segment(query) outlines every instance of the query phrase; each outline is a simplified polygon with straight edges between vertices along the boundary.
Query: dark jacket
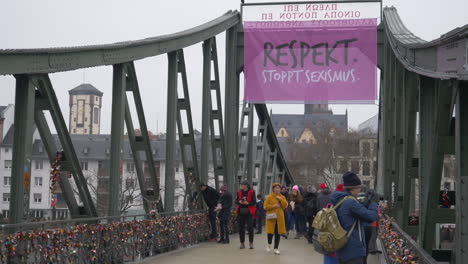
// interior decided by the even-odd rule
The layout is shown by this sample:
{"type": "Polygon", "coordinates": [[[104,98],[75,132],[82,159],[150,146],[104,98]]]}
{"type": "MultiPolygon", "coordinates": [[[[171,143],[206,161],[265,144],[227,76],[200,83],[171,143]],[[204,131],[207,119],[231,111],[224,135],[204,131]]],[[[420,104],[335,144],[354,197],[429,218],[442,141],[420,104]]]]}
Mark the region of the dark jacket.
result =
{"type": "MultiPolygon", "coordinates": [[[[292,212],[299,215],[305,215],[304,203],[304,199],[303,198],[302,193],[298,192],[297,195],[293,195],[291,192],[290,196],[289,201],[294,201],[295,203],[294,209],[292,212]]],[[[292,210],[291,205],[289,205],[289,209],[292,210]]]]}
{"type": "Polygon", "coordinates": [[[319,193],[317,200],[317,209],[320,210],[326,207],[327,205],[327,204],[331,203],[330,197],[331,195],[331,191],[327,188],[325,189],[323,189],[321,193],[319,193]]]}
{"type": "Polygon", "coordinates": [[[206,186],[206,187],[205,191],[202,191],[202,193],[204,200],[208,207],[213,208],[211,207],[216,207],[219,199],[219,194],[216,190],[209,186],[206,186]]]}
{"type": "Polygon", "coordinates": [[[260,200],[256,202],[257,212],[257,216],[259,216],[264,217],[266,213],[265,209],[264,208],[264,201],[262,200],[260,200]]]}
{"type": "Polygon", "coordinates": [[[309,192],[305,194],[304,199],[305,215],[308,217],[312,217],[316,215],[317,211],[317,195],[314,193],[309,192]]]}
{"type": "Polygon", "coordinates": [[[221,220],[225,221],[230,220],[231,216],[231,209],[233,202],[232,200],[233,198],[231,193],[227,191],[223,194],[221,194],[220,198],[218,203],[221,204],[222,209],[219,211],[218,216],[220,219],[221,220]]]}
{"type": "MultiPolygon", "coordinates": [[[[365,232],[362,223],[363,221],[371,222],[378,219],[377,203],[371,203],[368,208],[357,201],[352,199],[348,199],[340,205],[336,211],[341,225],[345,230],[349,231],[354,223],[359,219],[360,229],[358,224],[357,223],[345,247],[336,252],[338,259],[342,261],[347,261],[356,258],[366,256],[365,232]],[[359,235],[359,234],[359,229],[361,233],[362,242],[359,235]]],[[[337,203],[347,196],[351,196],[350,192],[340,192],[336,191],[331,196],[331,201],[334,206],[337,203]]]]}
{"type": "Polygon", "coordinates": [[[239,190],[237,194],[236,201],[237,206],[238,204],[237,211],[239,213],[240,208],[249,208],[249,210],[252,216],[255,216],[256,212],[256,197],[255,192],[254,190],[249,188],[247,191],[245,191],[239,190]],[[249,202],[248,205],[242,204],[239,203],[240,200],[243,200],[244,197],[249,202]]]}

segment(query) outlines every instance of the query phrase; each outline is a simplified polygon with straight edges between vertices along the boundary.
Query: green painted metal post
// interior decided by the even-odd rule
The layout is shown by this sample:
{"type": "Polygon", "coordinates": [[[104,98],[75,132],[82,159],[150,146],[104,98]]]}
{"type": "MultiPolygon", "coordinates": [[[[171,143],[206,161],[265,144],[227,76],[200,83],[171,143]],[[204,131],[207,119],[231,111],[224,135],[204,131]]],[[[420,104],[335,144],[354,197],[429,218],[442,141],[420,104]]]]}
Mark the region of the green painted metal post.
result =
{"type": "Polygon", "coordinates": [[[165,180],[165,188],[164,207],[166,212],[174,212],[175,178],[175,166],[176,144],[176,135],[177,105],[177,92],[178,72],[177,51],[168,53],[168,87],[167,98],[168,96],[167,104],[166,137],[166,157],[165,180]]]}
{"type": "Polygon", "coordinates": [[[126,100],[126,75],[125,66],[122,64],[113,65],[113,83],[112,106],[111,134],[110,165],[109,193],[108,208],[108,216],[116,216],[121,214],[119,200],[120,202],[121,188],[121,153],[123,146],[123,141],[124,123],[126,100]]]}
{"type": "Polygon", "coordinates": [[[239,115],[239,111],[238,100],[236,100],[236,93],[238,93],[238,88],[236,79],[238,75],[236,68],[237,49],[236,45],[237,41],[237,31],[236,27],[232,27],[226,31],[226,57],[225,80],[225,117],[224,121],[225,141],[226,159],[225,180],[232,194],[235,190],[235,185],[237,172],[235,168],[235,163],[237,158],[236,145],[238,135],[237,134],[238,127],[236,123],[238,122],[236,117],[239,115]]]}
{"type": "Polygon", "coordinates": [[[459,172],[456,178],[456,235],[455,256],[456,264],[461,264],[468,263],[468,103],[468,82],[460,83],[456,104],[456,123],[455,127],[456,147],[456,156],[458,171],[459,172]]]}
{"type": "Polygon", "coordinates": [[[147,186],[145,180],[143,169],[143,164],[141,160],[139,151],[136,145],[136,137],[131,114],[128,101],[126,94],[124,99],[125,103],[125,121],[127,129],[128,137],[129,142],[132,153],[133,158],[138,182],[140,188],[141,196],[143,199],[143,207],[147,215],[151,211],[148,203],[147,190],[147,186]]]}
{"type": "Polygon", "coordinates": [[[17,75],[16,80],[15,111],[14,122],[14,133],[11,175],[12,178],[11,187],[10,215],[9,220],[11,224],[26,222],[28,218],[29,209],[29,205],[31,173],[31,158],[33,134],[33,125],[35,98],[35,88],[30,81],[28,75],[17,75]]]}
{"type": "Polygon", "coordinates": [[[134,64],[133,61],[127,65],[127,73],[130,78],[131,82],[131,91],[132,91],[140,127],[142,141],[146,155],[146,162],[147,160],[149,174],[151,178],[151,184],[153,189],[154,197],[151,198],[151,202],[156,203],[156,209],[161,212],[163,208],[160,195],[160,179],[159,174],[156,170],[155,164],[152,152],[152,149],[147,126],[140,92],[134,64]]]}
{"type": "Polygon", "coordinates": [[[210,134],[210,120],[211,98],[210,81],[211,83],[211,51],[212,39],[208,39],[203,42],[203,82],[202,115],[202,125],[201,158],[201,165],[200,178],[203,183],[208,184],[209,154],[210,143],[209,138],[210,134]]]}

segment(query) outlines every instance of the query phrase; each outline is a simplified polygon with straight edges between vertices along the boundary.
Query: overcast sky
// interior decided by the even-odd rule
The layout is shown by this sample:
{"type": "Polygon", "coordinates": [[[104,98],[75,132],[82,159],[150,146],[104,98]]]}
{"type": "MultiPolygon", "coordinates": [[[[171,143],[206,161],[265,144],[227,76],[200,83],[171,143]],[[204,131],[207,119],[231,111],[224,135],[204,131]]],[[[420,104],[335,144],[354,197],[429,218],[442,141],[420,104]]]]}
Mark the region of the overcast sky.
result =
{"type": "MultiPolygon", "coordinates": [[[[120,0],[86,0],[74,1],[52,0],[5,0],[0,2],[0,49],[37,48],[91,45],[138,39],[172,33],[196,26],[215,18],[230,10],[239,9],[239,0],[173,0],[169,1],[157,0],[126,1],[120,0]]],[[[396,6],[406,26],[412,31],[424,39],[431,40],[455,28],[468,24],[468,0],[441,1],[437,0],[385,0],[383,5],[396,6]]],[[[167,59],[165,55],[135,62],[149,130],[163,132],[166,126],[165,122],[167,85],[167,59]]],[[[100,67],[50,75],[58,97],[67,125],[69,110],[68,91],[84,82],[92,84],[104,93],[101,132],[110,133],[110,118],[112,86],[112,67],[100,67]]],[[[185,50],[194,125],[196,129],[201,129],[202,44],[197,44],[185,50]]],[[[334,113],[342,114],[348,109],[350,126],[355,127],[377,113],[378,105],[332,105],[334,113]]],[[[14,88],[15,82],[13,76],[0,76],[0,105],[14,103],[14,88]]],[[[303,105],[268,105],[276,113],[303,113],[303,105]]],[[[219,62],[221,67],[221,84],[224,88],[224,34],[217,37],[219,62]]]]}

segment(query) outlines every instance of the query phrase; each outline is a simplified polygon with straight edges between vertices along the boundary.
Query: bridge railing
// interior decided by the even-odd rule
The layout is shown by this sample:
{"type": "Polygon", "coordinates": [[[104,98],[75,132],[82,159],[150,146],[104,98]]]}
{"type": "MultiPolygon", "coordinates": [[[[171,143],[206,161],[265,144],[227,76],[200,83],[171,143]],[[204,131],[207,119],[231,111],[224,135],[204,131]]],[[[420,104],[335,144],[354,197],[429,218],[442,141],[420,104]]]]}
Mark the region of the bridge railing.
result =
{"type": "Polygon", "coordinates": [[[428,264],[435,264],[439,263],[429,254],[409,235],[400,227],[394,219],[386,216],[381,219],[379,236],[383,244],[384,252],[383,252],[386,259],[387,263],[413,263],[428,264]]]}
{"type": "Polygon", "coordinates": [[[206,240],[210,230],[204,211],[185,211],[148,215],[135,215],[79,219],[6,225],[0,225],[0,263],[119,263],[135,261],[173,250],[197,244],[206,240]],[[9,233],[11,229],[18,230],[14,233],[9,233]]]}

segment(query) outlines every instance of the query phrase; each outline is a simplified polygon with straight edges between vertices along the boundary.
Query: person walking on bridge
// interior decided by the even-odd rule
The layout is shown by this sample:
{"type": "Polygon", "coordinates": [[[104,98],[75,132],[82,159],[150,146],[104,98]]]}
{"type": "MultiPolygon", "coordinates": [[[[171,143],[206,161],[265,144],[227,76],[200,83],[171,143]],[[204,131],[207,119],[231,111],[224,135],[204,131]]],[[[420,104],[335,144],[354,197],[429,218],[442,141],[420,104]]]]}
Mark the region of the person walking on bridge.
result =
{"type": "Polygon", "coordinates": [[[210,240],[213,240],[217,238],[216,217],[217,213],[216,213],[215,209],[218,203],[219,197],[219,193],[213,188],[203,183],[200,186],[203,197],[205,202],[208,207],[208,217],[210,222],[211,228],[210,240]]]}
{"type": "Polygon", "coordinates": [[[272,187],[272,192],[266,199],[264,203],[264,208],[266,211],[266,230],[268,242],[267,251],[270,252],[271,248],[272,241],[274,236],[275,240],[274,245],[274,253],[278,255],[280,254],[279,247],[280,239],[280,235],[286,233],[286,228],[284,214],[284,210],[288,205],[286,198],[281,194],[281,185],[278,183],[274,183],[272,187]]]}
{"type": "Polygon", "coordinates": [[[218,204],[217,211],[219,211],[218,216],[218,217],[220,221],[220,234],[221,236],[218,242],[218,243],[229,244],[229,224],[231,217],[231,209],[233,201],[231,200],[233,199],[232,195],[228,190],[228,186],[225,184],[221,186],[220,191],[221,195],[218,204]]]}
{"type": "Polygon", "coordinates": [[[370,203],[366,206],[360,203],[356,199],[361,191],[361,181],[357,175],[352,172],[346,172],[343,176],[344,192],[334,192],[331,197],[332,204],[335,205],[345,198],[351,196],[351,198],[345,200],[336,210],[339,221],[341,225],[347,232],[352,232],[347,243],[344,247],[336,252],[340,264],[361,264],[366,263],[366,252],[365,233],[361,222],[372,222],[378,219],[377,205],[378,197],[374,197],[370,199],[370,203]]]}
{"type": "Polygon", "coordinates": [[[240,189],[237,194],[236,202],[238,206],[237,211],[239,228],[240,244],[241,242],[240,249],[245,249],[245,230],[246,225],[249,237],[249,249],[255,249],[253,244],[254,240],[253,217],[256,213],[256,197],[255,192],[250,186],[249,182],[243,181],[240,186],[240,189]]]}

